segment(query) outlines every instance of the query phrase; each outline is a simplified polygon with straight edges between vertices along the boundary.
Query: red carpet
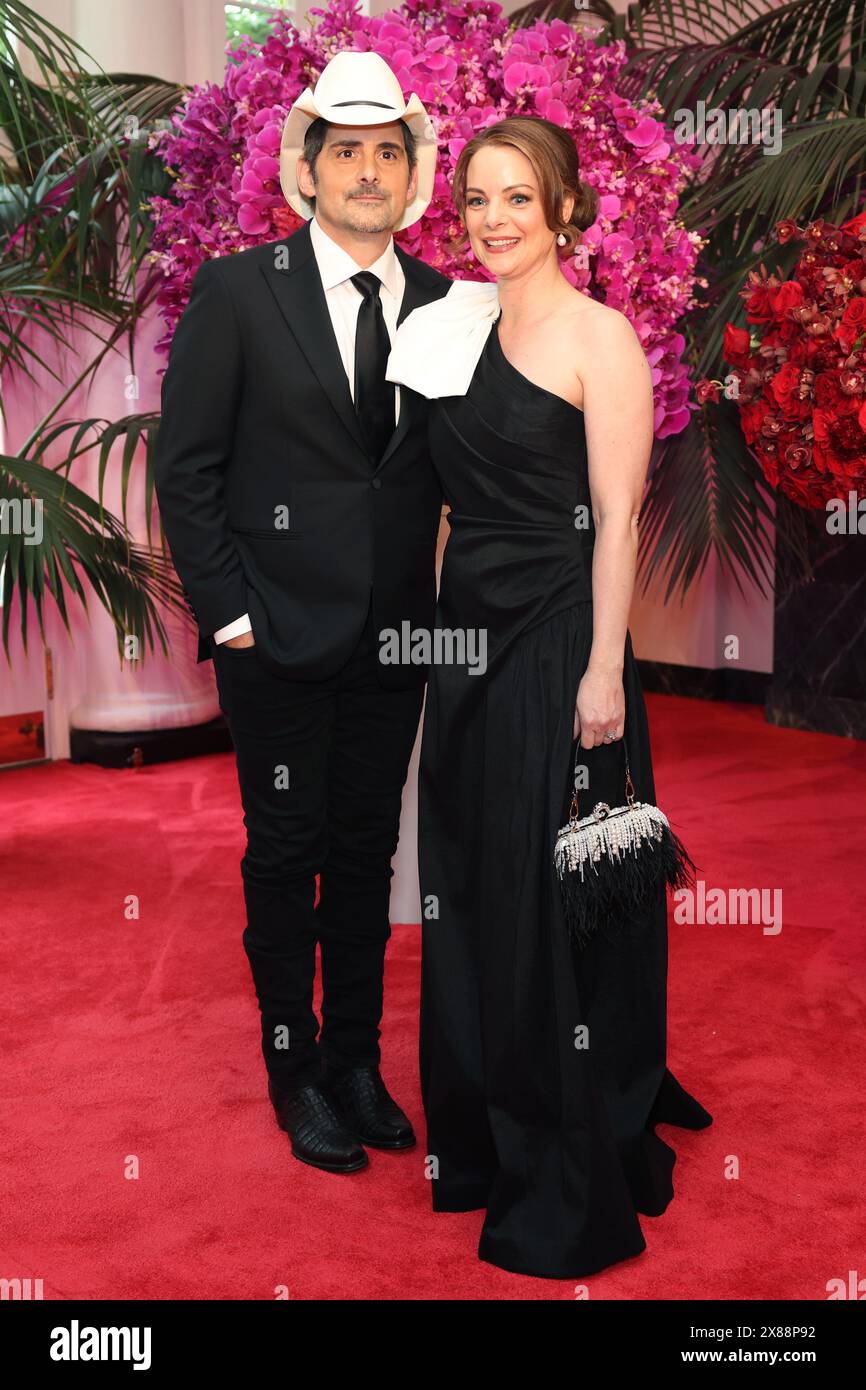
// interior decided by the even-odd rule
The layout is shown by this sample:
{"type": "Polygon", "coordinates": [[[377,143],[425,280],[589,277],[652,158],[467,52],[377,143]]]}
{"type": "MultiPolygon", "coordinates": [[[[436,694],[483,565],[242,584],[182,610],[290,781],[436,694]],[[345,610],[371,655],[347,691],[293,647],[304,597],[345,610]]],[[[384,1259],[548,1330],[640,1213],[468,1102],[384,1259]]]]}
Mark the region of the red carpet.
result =
{"type": "MultiPolygon", "coordinates": [[[[295,1299],[574,1299],[574,1284],[508,1275],[476,1259],[481,1213],[432,1215],[421,1144],[408,1155],[371,1154],[370,1169],[351,1178],[322,1174],[293,1160],[267,1101],[254,994],[242,945],[241,818],[233,760],[225,754],[129,772],[59,764],[0,773],[4,828],[2,970],[6,1019],[3,1029],[0,1277],[42,1278],[45,1298],[272,1299],[280,1285],[295,1299]],[[125,915],[130,894],[141,904],[137,921],[125,915]]],[[[826,1281],[864,1268],[863,1157],[866,1145],[862,1084],[866,982],[864,933],[866,744],[768,727],[758,708],[648,696],[659,799],[685,839],[708,887],[782,889],[783,931],[766,936],[759,925],[671,925],[669,1062],[680,1082],[714,1114],[715,1124],[702,1134],[659,1127],[677,1153],[674,1202],[660,1219],[641,1218],[648,1251],[585,1281],[593,1299],[827,1298],[826,1281]]],[[[385,1078],[423,1134],[417,1075],[418,928],[401,925],[389,945],[383,1048],[385,1078]]]]}

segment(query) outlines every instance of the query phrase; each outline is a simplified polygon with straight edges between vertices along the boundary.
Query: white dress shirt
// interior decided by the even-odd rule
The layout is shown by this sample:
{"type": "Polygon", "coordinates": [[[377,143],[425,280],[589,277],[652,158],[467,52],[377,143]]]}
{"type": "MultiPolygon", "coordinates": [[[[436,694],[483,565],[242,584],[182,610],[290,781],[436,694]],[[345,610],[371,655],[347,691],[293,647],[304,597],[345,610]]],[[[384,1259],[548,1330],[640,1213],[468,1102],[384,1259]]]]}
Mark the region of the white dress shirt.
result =
{"type": "MultiPolygon", "coordinates": [[[[345,250],[330,238],[314,217],[310,223],[311,241],[341,359],[348,381],[350,393],[354,402],[354,378],[355,340],[358,312],[363,296],[351,282],[351,276],[358,274],[362,269],[345,250]]],[[[380,298],[384,320],[392,345],[396,337],[397,321],[405,286],[405,276],[390,238],[384,253],[367,269],[381,280],[380,298]]],[[[213,633],[215,642],[219,644],[252,629],[249,616],[245,614],[213,633]]],[[[400,387],[395,385],[395,425],[399,418],[400,402],[400,387]]]]}

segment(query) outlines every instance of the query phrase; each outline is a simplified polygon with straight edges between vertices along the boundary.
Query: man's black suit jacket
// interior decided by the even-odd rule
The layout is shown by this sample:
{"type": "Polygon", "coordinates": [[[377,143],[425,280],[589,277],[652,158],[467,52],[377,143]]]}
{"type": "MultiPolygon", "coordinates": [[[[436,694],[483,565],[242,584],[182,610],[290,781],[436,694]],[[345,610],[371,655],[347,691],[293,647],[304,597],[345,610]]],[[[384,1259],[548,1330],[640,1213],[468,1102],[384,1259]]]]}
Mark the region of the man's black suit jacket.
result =
{"type": "MultiPolygon", "coordinates": [[[[203,263],[195,273],[188,305],[177,327],[162,388],[162,414],[155,460],[156,487],[162,520],[175,566],[200,629],[198,661],[211,657],[213,632],[248,612],[261,661],[279,675],[300,680],[326,679],[346,662],[362,633],[372,592],[375,629],[433,628],[435,606],[435,550],[442,497],[427,449],[427,401],[402,386],[399,421],[383,457],[377,462],[367,454],[337,345],[307,225],[289,238],[203,263]]],[[[415,308],[446,294],[450,280],[396,248],[406,278],[399,322],[415,308]]],[[[379,674],[385,686],[407,687],[425,678],[424,667],[383,665],[379,674]]]]}

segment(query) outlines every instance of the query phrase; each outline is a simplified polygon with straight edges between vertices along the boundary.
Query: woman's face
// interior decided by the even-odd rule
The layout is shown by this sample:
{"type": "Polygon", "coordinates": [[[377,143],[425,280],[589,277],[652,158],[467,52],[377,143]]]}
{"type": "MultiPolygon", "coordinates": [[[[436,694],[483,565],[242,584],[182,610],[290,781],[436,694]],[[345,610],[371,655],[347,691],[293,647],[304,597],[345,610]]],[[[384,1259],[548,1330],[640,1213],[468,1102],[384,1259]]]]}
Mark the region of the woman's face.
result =
{"type": "Polygon", "coordinates": [[[479,262],[500,280],[525,273],[556,252],[554,234],[547,225],[535,173],[529,159],[515,148],[490,144],[477,151],[470,160],[467,171],[465,221],[473,253],[479,262]]]}

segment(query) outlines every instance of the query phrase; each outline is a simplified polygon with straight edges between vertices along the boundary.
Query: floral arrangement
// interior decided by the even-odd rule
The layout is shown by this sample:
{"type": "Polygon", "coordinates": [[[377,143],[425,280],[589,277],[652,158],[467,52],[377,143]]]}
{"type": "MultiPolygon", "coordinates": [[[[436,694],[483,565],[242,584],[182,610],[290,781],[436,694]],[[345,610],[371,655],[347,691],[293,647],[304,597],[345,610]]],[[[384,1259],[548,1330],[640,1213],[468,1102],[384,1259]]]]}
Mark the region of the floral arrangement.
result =
{"type": "MultiPolygon", "coordinates": [[[[751,272],[741,293],[751,329],[726,325],[723,354],[733,368],[727,393],[737,400],[743,432],[768,481],[801,507],[818,508],[853,491],[866,497],[866,211],[839,227],[821,219],[801,229],[789,221],[778,223],[775,232],[781,245],[799,237],[806,245],[789,280],[766,272],[751,272]]],[[[718,398],[721,382],[700,382],[697,399],[718,398]]]]}
{"type": "Polygon", "coordinates": [[[154,198],[153,258],[165,277],[158,301],[168,329],[159,346],[165,351],[188,296],[190,281],[201,260],[284,237],[301,223],[286,203],[279,185],[279,149],[283,122],[293,101],[338,50],[375,50],[390,64],[407,95],[414,90],[424,103],[437,130],[440,154],[434,197],[423,219],[396,237],[403,248],[454,278],[486,278],[469,251],[451,249],[462,230],[449,193],[454,165],[462,147],[480,129],[511,114],[541,115],[565,127],[576,141],[583,178],[599,193],[598,218],[583,236],[588,255],[567,263],[564,271],[575,286],[623,312],[633,324],[653,369],[656,437],[681,432],[689,418],[689,380],[681,358],[686,344],[674,325],[694,305],[695,264],[702,242],[677,220],[678,196],[698,157],[672,141],[656,102],[626,100],[616,89],[626,55],[623,43],[599,47],[588,36],[560,20],[511,31],[499,5],[486,0],[408,0],[398,9],[376,18],[361,16],[353,0],[333,0],[327,8],[310,10],[315,26],[303,32],[281,15],[264,45],[243,40],[229,52],[224,84],[194,87],[168,128],[150,138],[177,178],[173,199],[154,198]]]}

